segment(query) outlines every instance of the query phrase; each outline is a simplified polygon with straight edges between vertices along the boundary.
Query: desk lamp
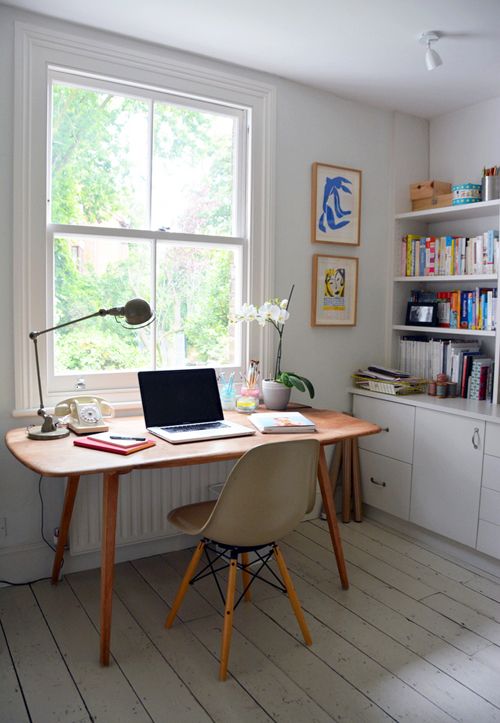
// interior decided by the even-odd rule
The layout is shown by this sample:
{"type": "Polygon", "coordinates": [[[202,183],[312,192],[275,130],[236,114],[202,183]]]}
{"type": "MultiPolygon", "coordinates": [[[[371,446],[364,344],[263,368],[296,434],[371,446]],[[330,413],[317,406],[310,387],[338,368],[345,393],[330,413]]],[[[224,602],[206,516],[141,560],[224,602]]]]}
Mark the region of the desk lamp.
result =
{"type": "Polygon", "coordinates": [[[101,309],[89,315],[51,327],[41,331],[33,331],[28,335],[34,344],[38,388],[40,401],[40,407],[36,413],[44,419],[43,424],[28,431],[28,437],[32,439],[45,440],[61,438],[69,435],[69,429],[58,427],[58,418],[50,414],[45,410],[43,400],[37,340],[40,335],[98,316],[105,316],[124,317],[124,328],[141,328],[150,324],[155,320],[155,315],[146,301],[138,297],[129,301],[122,307],[115,307],[108,309],[101,309]]]}

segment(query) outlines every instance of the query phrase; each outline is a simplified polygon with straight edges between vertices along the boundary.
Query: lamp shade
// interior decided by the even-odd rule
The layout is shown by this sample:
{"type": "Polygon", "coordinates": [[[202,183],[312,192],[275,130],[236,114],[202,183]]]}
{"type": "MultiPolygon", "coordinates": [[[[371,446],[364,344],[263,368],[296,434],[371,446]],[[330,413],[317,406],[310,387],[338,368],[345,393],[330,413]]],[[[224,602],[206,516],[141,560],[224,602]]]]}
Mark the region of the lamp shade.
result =
{"type": "Polygon", "coordinates": [[[130,300],[123,307],[115,307],[108,309],[102,309],[97,313],[103,316],[110,315],[118,317],[124,317],[127,325],[134,326],[147,325],[148,322],[153,321],[155,316],[149,304],[144,300],[140,298],[135,298],[130,300]]]}
{"type": "Polygon", "coordinates": [[[429,46],[426,51],[425,56],[425,62],[427,70],[432,70],[443,64],[442,63],[442,60],[439,54],[433,49],[429,46]]]}

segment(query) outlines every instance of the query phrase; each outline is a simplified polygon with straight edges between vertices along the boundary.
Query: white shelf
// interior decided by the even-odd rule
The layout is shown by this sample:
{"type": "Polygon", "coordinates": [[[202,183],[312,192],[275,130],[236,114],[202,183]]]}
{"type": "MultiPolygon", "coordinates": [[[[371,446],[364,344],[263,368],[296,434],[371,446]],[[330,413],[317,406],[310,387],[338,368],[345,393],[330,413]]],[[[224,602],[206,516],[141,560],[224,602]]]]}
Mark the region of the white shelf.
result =
{"type": "Polygon", "coordinates": [[[395,277],[394,282],[430,282],[428,283],[444,282],[448,283],[453,282],[463,282],[486,281],[497,282],[497,274],[469,274],[467,275],[457,275],[421,276],[411,276],[395,277]]]}
{"type": "Polygon", "coordinates": [[[495,337],[496,333],[495,331],[464,329],[460,329],[445,327],[433,327],[417,326],[397,325],[393,325],[392,329],[396,331],[417,332],[428,334],[453,335],[464,336],[470,336],[495,337]]]}
{"type": "Polygon", "coordinates": [[[498,218],[500,207],[500,199],[495,200],[475,203],[462,206],[451,206],[420,211],[402,213],[395,216],[396,220],[409,220],[429,222],[434,222],[469,219],[480,217],[492,216],[498,218]]]}

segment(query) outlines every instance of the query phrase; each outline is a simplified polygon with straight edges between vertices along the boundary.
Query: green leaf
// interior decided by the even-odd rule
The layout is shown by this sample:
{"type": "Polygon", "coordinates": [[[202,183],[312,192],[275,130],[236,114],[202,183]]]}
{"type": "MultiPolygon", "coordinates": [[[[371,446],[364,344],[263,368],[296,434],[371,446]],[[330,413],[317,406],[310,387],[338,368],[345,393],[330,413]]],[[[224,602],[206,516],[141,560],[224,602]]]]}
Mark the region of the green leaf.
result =
{"type": "Polygon", "coordinates": [[[296,373],[292,372],[282,372],[279,379],[276,381],[281,381],[285,386],[289,387],[293,387],[297,389],[302,392],[307,390],[312,400],[315,395],[315,391],[313,386],[311,382],[306,378],[296,373]]]}

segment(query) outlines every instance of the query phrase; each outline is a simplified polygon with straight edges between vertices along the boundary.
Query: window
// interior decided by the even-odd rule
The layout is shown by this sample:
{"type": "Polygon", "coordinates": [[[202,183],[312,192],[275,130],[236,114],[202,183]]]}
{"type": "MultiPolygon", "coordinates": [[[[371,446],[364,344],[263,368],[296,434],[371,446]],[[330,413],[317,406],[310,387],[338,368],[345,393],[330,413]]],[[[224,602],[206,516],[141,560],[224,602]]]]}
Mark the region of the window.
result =
{"type": "Polygon", "coordinates": [[[229,314],[241,303],[246,251],[247,205],[245,201],[247,110],[142,89],[129,87],[96,78],[80,78],[52,70],[49,75],[50,108],[48,170],[50,189],[48,208],[48,237],[52,251],[54,296],[51,312],[54,326],[88,314],[100,308],[120,305],[130,298],[141,297],[149,301],[157,316],[155,326],[131,332],[105,318],[55,331],[49,372],[50,386],[64,388],[66,375],[82,374],[93,385],[93,375],[114,374],[107,386],[123,385],[122,373],[145,368],[179,368],[191,366],[241,367],[242,333],[228,322],[229,314]],[[144,239],[144,230],[154,234],[144,239]]]}
{"type": "Polygon", "coordinates": [[[32,349],[26,339],[30,330],[47,328],[138,297],[145,298],[157,312],[156,323],[141,330],[126,330],[112,318],[95,318],[46,335],[40,350],[45,403],[53,403],[83,375],[88,388],[117,402],[138,399],[136,369],[199,366],[238,369],[247,361],[249,344],[264,359],[267,340],[245,338],[245,328],[228,324],[228,315],[245,297],[262,298],[269,294],[272,269],[270,205],[272,89],[262,84],[145,54],[131,57],[123,49],[28,27],[18,27],[17,47],[23,61],[16,83],[18,123],[15,155],[18,202],[15,209],[16,327],[20,330],[16,343],[16,409],[37,406],[37,390],[32,367],[32,349]]]}

